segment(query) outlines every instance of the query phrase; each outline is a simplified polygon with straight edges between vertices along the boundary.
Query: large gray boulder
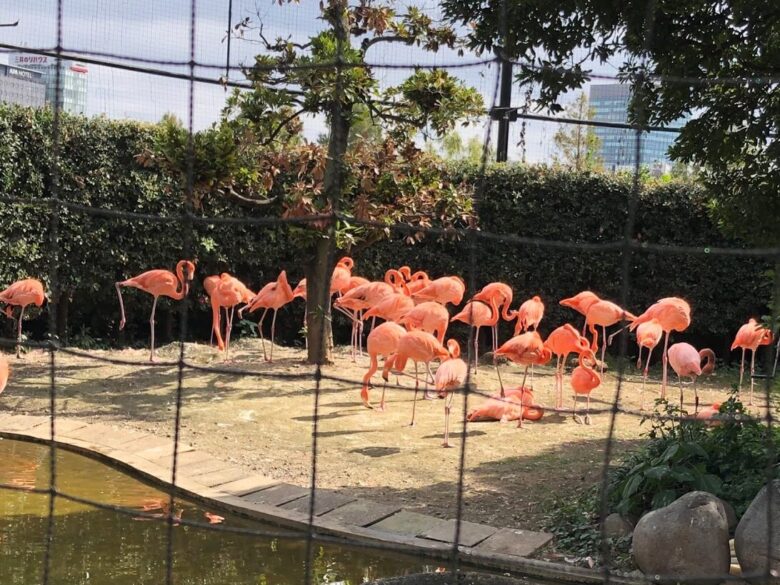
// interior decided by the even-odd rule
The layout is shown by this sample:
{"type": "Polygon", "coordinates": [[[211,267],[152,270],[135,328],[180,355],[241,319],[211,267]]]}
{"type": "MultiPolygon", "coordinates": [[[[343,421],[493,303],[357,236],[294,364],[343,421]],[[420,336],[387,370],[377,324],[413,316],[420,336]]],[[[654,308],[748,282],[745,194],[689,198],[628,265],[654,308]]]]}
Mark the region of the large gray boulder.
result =
{"type": "Polygon", "coordinates": [[[684,495],[667,506],[648,513],[639,520],[633,532],[633,555],[638,566],[648,577],[660,576],[661,580],[671,582],[688,578],[713,578],[726,576],[729,572],[730,560],[728,520],[721,500],[708,492],[696,491],[684,495]]]}
{"type": "MultiPolygon", "coordinates": [[[[774,480],[769,486],[765,486],[756,496],[740,520],[735,533],[735,545],[736,555],[740,565],[743,576],[766,574],[767,569],[775,581],[780,574],[780,480],[774,480]],[[770,542],[768,520],[770,488],[771,490],[771,550],[767,550],[770,542]]],[[[749,579],[754,582],[762,582],[761,578],[749,579]]]]}

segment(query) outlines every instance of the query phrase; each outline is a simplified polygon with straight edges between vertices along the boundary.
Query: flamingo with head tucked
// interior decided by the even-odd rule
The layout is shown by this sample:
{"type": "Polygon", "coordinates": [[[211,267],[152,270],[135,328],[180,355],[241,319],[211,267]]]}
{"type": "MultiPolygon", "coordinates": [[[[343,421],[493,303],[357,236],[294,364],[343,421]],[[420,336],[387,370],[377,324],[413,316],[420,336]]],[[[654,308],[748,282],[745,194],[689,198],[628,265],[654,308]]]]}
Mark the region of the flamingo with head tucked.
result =
{"type": "Polygon", "coordinates": [[[468,372],[468,368],[465,362],[460,358],[461,352],[458,342],[453,339],[447,340],[447,347],[450,357],[441,363],[437,369],[434,378],[435,388],[441,398],[445,398],[445,425],[443,446],[448,448],[452,445],[449,444],[449,420],[452,400],[457,389],[463,387],[467,377],[468,372]]]}
{"type": "MultiPolygon", "coordinates": [[[[481,301],[490,305],[491,298],[495,300],[496,307],[502,310],[501,317],[506,321],[510,321],[514,318],[510,310],[510,307],[513,300],[513,292],[510,286],[501,282],[494,282],[488,284],[472,297],[472,301],[481,301]]],[[[492,326],[493,340],[492,352],[495,352],[498,348],[498,321],[492,326]]]]}
{"type": "Polygon", "coordinates": [[[556,402],[555,410],[560,410],[563,405],[563,380],[564,370],[567,358],[570,353],[575,353],[580,354],[584,352],[590,351],[590,345],[586,338],[580,335],[578,331],[570,324],[566,324],[553,330],[543,344],[557,357],[555,380],[556,402]]]}
{"type": "Polygon", "coordinates": [[[40,307],[47,298],[41,282],[36,279],[28,278],[16,282],[0,293],[0,303],[4,303],[8,305],[4,312],[7,317],[12,318],[12,306],[18,306],[21,308],[17,323],[17,338],[16,357],[19,358],[20,354],[22,338],[22,326],[24,314],[26,307],[31,304],[40,307]]]}
{"type": "Polygon", "coordinates": [[[595,361],[595,355],[591,349],[589,351],[580,353],[578,366],[573,371],[571,377],[571,386],[575,393],[574,398],[573,417],[576,422],[580,423],[584,422],[587,426],[591,424],[591,420],[589,414],[591,392],[601,384],[601,377],[593,368],[589,366],[586,360],[595,361]],[[577,395],[587,395],[586,413],[583,420],[577,414],[577,395]]]}
{"type": "Polygon", "coordinates": [[[699,399],[696,387],[697,376],[710,374],[715,368],[715,353],[709,348],[698,351],[688,343],[677,343],[668,348],[668,360],[673,369],[678,376],[678,380],[680,387],[680,408],[683,409],[683,396],[682,377],[691,377],[695,395],[695,413],[698,412],[699,399]],[[702,360],[706,360],[705,366],[701,365],[702,360]]]}
{"type": "Polygon", "coordinates": [[[457,276],[447,276],[430,281],[430,283],[413,294],[414,299],[421,302],[428,301],[434,301],[446,306],[446,304],[451,303],[456,306],[461,303],[465,292],[465,284],[461,278],[457,276]]]}
{"type": "Polygon", "coordinates": [[[263,313],[258,323],[258,329],[260,333],[263,352],[265,361],[272,362],[273,358],[273,354],[275,333],[275,321],[279,309],[293,300],[293,291],[287,279],[286,271],[283,270],[279,275],[276,281],[271,282],[265,285],[250,301],[246,306],[239,310],[239,315],[240,319],[245,310],[253,312],[260,308],[264,309],[263,313]],[[271,330],[271,342],[270,357],[266,352],[262,328],[263,322],[268,310],[273,310],[273,316],[271,330]]]}
{"type": "Polygon", "coordinates": [[[755,362],[755,355],[759,346],[772,344],[773,336],[771,330],[758,323],[756,319],[751,318],[748,322],[740,327],[732,344],[731,350],[742,348],[742,353],[740,369],[739,391],[742,387],[744,368],[745,354],[746,350],[750,350],[752,354],[751,359],[750,373],[751,377],[750,396],[748,404],[752,405],[753,401],[755,362]]]}
{"type": "Polygon", "coordinates": [[[164,269],[158,269],[145,272],[135,277],[114,284],[118,295],[121,313],[121,318],[119,329],[123,329],[126,322],[125,313],[121,291],[121,287],[130,287],[139,289],[151,294],[154,298],[150,319],[151,343],[150,362],[155,360],[155,323],[154,319],[158,298],[163,295],[176,300],[181,300],[188,294],[190,281],[194,278],[195,266],[193,262],[186,260],[180,260],[176,266],[176,274],[164,269]]]}
{"type": "Polygon", "coordinates": [[[639,348],[639,353],[637,363],[637,368],[641,370],[642,364],[641,352],[643,348],[648,348],[648,353],[645,366],[643,372],[643,377],[642,386],[640,394],[641,398],[641,408],[643,411],[645,406],[644,397],[644,392],[649,369],[649,364],[653,350],[658,344],[664,332],[660,323],[657,319],[651,319],[640,324],[636,329],[637,341],[639,348]]]}
{"type": "Polygon", "coordinates": [[[449,314],[446,308],[442,305],[433,301],[427,301],[417,305],[405,314],[399,319],[398,323],[405,326],[409,330],[421,330],[436,335],[438,342],[443,344],[445,335],[449,324],[449,314]]]}
{"type": "Polygon", "coordinates": [[[602,343],[600,375],[603,375],[603,370],[607,341],[606,328],[615,324],[621,321],[634,321],[635,316],[612,302],[604,300],[599,300],[591,305],[586,316],[586,322],[593,337],[591,349],[595,352],[598,346],[598,332],[597,327],[601,325],[603,336],[602,343]]]}
{"type": "Polygon", "coordinates": [[[477,371],[478,367],[478,345],[479,331],[481,327],[486,326],[493,328],[498,323],[499,314],[495,297],[490,297],[488,303],[475,300],[469,301],[460,312],[453,316],[450,321],[461,321],[475,328],[476,332],[474,336],[473,344],[474,352],[474,370],[477,371]]]}

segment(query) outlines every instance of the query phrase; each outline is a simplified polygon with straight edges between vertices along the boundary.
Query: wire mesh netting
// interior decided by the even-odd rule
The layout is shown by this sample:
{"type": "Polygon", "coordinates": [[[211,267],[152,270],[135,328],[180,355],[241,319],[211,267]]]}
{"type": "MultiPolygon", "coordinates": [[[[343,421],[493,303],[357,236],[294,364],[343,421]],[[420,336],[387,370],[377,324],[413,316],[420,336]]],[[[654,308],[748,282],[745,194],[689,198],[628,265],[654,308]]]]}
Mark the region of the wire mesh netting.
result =
{"type": "MultiPolygon", "coordinates": [[[[176,234],[181,258],[193,258],[207,236],[217,230],[235,230],[261,239],[272,233],[304,233],[320,243],[320,264],[306,276],[322,275],[326,285],[308,289],[321,297],[307,302],[305,321],[308,337],[327,347],[332,328],[350,326],[329,314],[332,270],[351,243],[343,240],[344,225],[364,232],[377,231],[400,247],[405,239],[445,239],[466,291],[476,293],[487,281],[482,262],[486,250],[502,250],[504,259],[553,255],[566,272],[568,259],[598,258],[599,268],[614,274],[617,308],[636,306],[637,262],[673,263],[692,258],[714,274],[726,259],[754,261],[767,268],[780,260],[779,248],[654,241],[639,237],[638,212],[649,149],[659,136],[676,135],[682,125],[651,126],[640,108],[634,122],[544,114],[532,109],[535,89],[528,89],[520,106],[507,101],[501,73],[511,66],[532,68],[538,65],[506,56],[462,55],[447,47],[423,53],[416,42],[367,54],[366,60],[356,63],[347,40],[333,35],[333,60],[295,60],[283,65],[254,58],[280,46],[265,39],[281,37],[282,52],[304,51],[311,38],[329,27],[316,2],[278,8],[239,0],[220,2],[176,2],[140,8],[136,2],[115,6],[100,1],[75,3],[53,0],[27,8],[24,17],[37,23],[33,40],[0,32],[0,49],[53,61],[54,89],[51,131],[50,175],[42,197],[32,198],[5,188],[0,193],[3,205],[36,218],[35,228],[48,235],[48,273],[45,278],[52,300],[61,298],[63,261],[75,247],[70,226],[75,221],[117,234],[134,226],[176,234]],[[515,234],[481,229],[478,217],[450,224],[360,215],[342,205],[340,183],[348,155],[343,151],[334,171],[324,170],[325,206],[287,214],[208,212],[195,194],[203,185],[198,133],[220,120],[229,91],[250,92],[260,86],[306,104],[290,81],[296,75],[322,77],[326,104],[316,115],[302,107],[304,141],[334,148],[333,120],[350,117],[350,83],[369,70],[381,88],[397,85],[414,72],[447,72],[475,89],[485,104],[467,131],[477,146],[471,203],[491,200],[484,176],[495,154],[493,145],[498,137],[499,159],[549,164],[557,151],[553,137],[558,130],[620,131],[601,137],[614,142],[613,169],[631,174],[631,187],[622,208],[603,212],[619,218],[621,231],[604,234],[602,226],[594,226],[588,238],[551,238],[539,235],[535,225],[515,234]],[[184,116],[183,197],[172,197],[163,212],[153,206],[93,205],[62,188],[62,141],[69,129],[63,114],[64,94],[72,89],[59,62],[89,65],[93,90],[82,114],[156,121],[172,111],[184,116]],[[501,145],[515,144],[509,157],[501,145]],[[272,73],[286,76],[286,83],[273,79],[272,73]]],[[[43,584],[57,582],[52,575],[57,501],[72,501],[119,514],[167,522],[167,583],[177,582],[174,567],[175,526],[184,525],[212,531],[215,539],[226,533],[306,542],[305,584],[316,581],[312,568],[318,542],[394,551],[399,545],[331,534],[317,528],[317,500],[322,479],[340,461],[333,437],[350,432],[334,423],[338,413],[322,414],[322,398],[347,388],[354,393],[365,381],[319,361],[311,366],[292,359],[286,368],[236,363],[220,365],[200,361],[187,344],[202,332],[191,329],[193,305],[185,295],[177,307],[177,350],[150,364],[105,352],[73,348],[61,342],[57,303],[48,304],[48,333],[38,341],[0,338],[4,348],[24,347],[48,352],[50,447],[50,486],[44,489],[3,483],[1,490],[48,494],[48,531],[44,545],[43,584]],[[188,403],[188,379],[214,374],[226,386],[245,380],[260,392],[288,382],[314,401],[301,420],[310,425],[310,445],[296,463],[309,490],[307,533],[211,524],[174,516],[182,431],[188,403]],[[57,484],[57,422],[63,410],[60,356],[129,369],[143,366],[170,376],[171,399],[170,423],[173,451],[167,516],[97,502],[62,490],[57,484]]],[[[447,569],[456,573],[464,561],[462,536],[469,482],[480,470],[470,459],[473,431],[465,425],[475,399],[496,399],[469,366],[447,399],[447,414],[458,421],[456,460],[448,510],[456,520],[447,569]],[[450,411],[451,398],[456,393],[461,401],[450,411]]],[[[613,374],[614,390],[609,398],[588,397],[589,416],[604,415],[605,435],[592,450],[590,465],[599,474],[601,519],[608,513],[607,488],[619,441],[626,440],[618,426],[623,418],[636,425],[649,413],[626,402],[625,382],[639,383],[628,370],[629,337],[620,334],[613,374]]],[[[738,78],[656,76],[640,63],[637,88],[647,88],[645,81],[689,87],[734,86],[776,87],[779,78],[755,71],[738,78]]],[[[766,426],[767,480],[775,479],[772,387],[775,373],[759,378],[764,407],[754,416],[766,426]]],[[[770,577],[769,565],[758,574],[706,576],[690,579],[711,582],[770,577]]],[[[465,344],[468,364],[478,364],[478,331],[470,326],[465,344]]],[[[607,582],[614,577],[608,538],[602,533],[602,578],[607,582]]],[[[612,64],[588,76],[607,85],[622,81],[612,64]]],[[[773,557],[772,496],[768,489],[766,557],[773,557]]],[[[417,400],[417,389],[397,382],[385,384],[390,392],[417,400]]],[[[700,419],[682,410],[654,417],[680,424],[700,419]]],[[[368,430],[357,448],[381,452],[399,445],[372,444],[368,430]]],[[[442,18],[440,7],[424,5],[423,10],[437,24],[442,18]]],[[[645,44],[651,45],[653,17],[646,19],[645,44]]],[[[356,476],[384,472],[368,464],[356,476]]],[[[588,281],[573,282],[572,289],[589,288],[588,281]]],[[[542,370],[529,375],[541,379],[553,376],[542,370]]],[[[695,294],[706,297],[706,283],[701,283],[695,294]]],[[[777,347],[772,345],[769,363],[776,362],[777,347]]],[[[499,480],[510,485],[515,478],[503,474],[499,480]]],[[[774,274],[774,291],[779,290],[780,275],[774,274]]],[[[383,97],[376,108],[392,107],[383,97]]],[[[648,2],[647,11],[652,16],[656,3],[648,2]]],[[[625,312],[615,323],[627,324],[625,312]]],[[[413,139],[423,149],[420,132],[413,139]]],[[[516,449],[524,450],[522,434],[516,449]]],[[[101,256],[98,244],[91,254],[101,256]]]]}

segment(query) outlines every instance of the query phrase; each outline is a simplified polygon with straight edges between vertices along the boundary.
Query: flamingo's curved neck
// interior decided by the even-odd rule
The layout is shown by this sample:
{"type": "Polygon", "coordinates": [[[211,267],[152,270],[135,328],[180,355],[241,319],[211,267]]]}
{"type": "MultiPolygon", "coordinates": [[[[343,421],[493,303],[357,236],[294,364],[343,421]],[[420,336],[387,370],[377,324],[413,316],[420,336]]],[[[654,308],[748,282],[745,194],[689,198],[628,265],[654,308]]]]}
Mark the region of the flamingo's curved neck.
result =
{"type": "Polygon", "coordinates": [[[177,263],[176,272],[178,283],[177,290],[174,297],[176,300],[180,300],[184,298],[188,293],[189,285],[188,281],[184,274],[184,262],[177,263]]]}

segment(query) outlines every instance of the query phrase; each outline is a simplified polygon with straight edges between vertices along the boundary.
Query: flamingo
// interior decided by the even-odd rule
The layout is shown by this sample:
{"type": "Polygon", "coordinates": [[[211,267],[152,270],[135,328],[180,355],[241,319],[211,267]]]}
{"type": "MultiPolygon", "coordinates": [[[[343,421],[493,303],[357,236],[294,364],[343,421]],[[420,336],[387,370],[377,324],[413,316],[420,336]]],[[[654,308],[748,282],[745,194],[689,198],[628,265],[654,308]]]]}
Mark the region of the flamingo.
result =
{"type": "Polygon", "coordinates": [[[399,319],[398,323],[405,326],[409,330],[420,330],[435,334],[439,342],[443,345],[445,336],[449,322],[449,314],[446,308],[442,305],[433,301],[423,302],[416,306],[399,319]]]}
{"type": "Polygon", "coordinates": [[[665,334],[664,346],[662,356],[663,370],[661,396],[663,399],[666,394],[668,366],[668,359],[667,355],[670,331],[684,331],[691,324],[690,307],[686,300],[676,297],[668,297],[659,300],[629,324],[629,330],[633,331],[643,323],[656,318],[665,334]]]}
{"type": "Polygon", "coordinates": [[[266,284],[250,301],[246,306],[239,310],[239,317],[241,318],[243,311],[247,310],[251,313],[260,308],[264,308],[263,313],[258,323],[263,351],[265,361],[272,362],[275,332],[275,322],[279,307],[280,308],[293,300],[293,292],[287,280],[286,271],[283,270],[279,275],[276,281],[266,284]],[[271,341],[270,358],[266,353],[262,328],[263,321],[269,309],[274,311],[272,322],[271,331],[271,341]]]}
{"type": "Polygon", "coordinates": [[[155,316],[157,301],[160,296],[166,296],[176,300],[181,300],[188,294],[190,281],[194,278],[195,270],[195,264],[188,260],[180,260],[176,266],[176,274],[164,269],[151,270],[129,279],[115,283],[120,305],[121,317],[119,329],[123,329],[126,322],[125,313],[121,291],[121,287],[130,287],[139,289],[153,295],[154,299],[150,318],[151,342],[150,361],[155,362],[155,316]]]}
{"type": "Polygon", "coordinates": [[[590,393],[601,384],[601,376],[586,363],[586,357],[595,363],[595,355],[592,350],[580,354],[577,367],[573,371],[571,377],[571,386],[575,393],[574,398],[573,417],[576,422],[580,423],[584,422],[587,426],[591,424],[591,420],[589,415],[590,401],[590,393]],[[578,416],[576,411],[577,405],[577,396],[584,394],[587,396],[586,414],[583,420],[578,416]]]}
{"type": "Polygon", "coordinates": [[[517,322],[515,327],[514,336],[532,329],[537,330],[538,326],[544,315],[544,304],[538,295],[522,303],[517,311],[515,311],[511,314],[511,318],[516,318],[517,322]]]}
{"type": "MultiPolygon", "coordinates": [[[[377,317],[389,321],[397,322],[416,305],[410,296],[404,293],[394,293],[383,298],[361,316],[363,320],[377,317]]],[[[406,288],[406,283],[403,283],[403,287],[406,288]]]]}
{"type": "Polygon", "coordinates": [[[413,360],[415,364],[415,388],[411,426],[415,424],[416,399],[419,388],[419,379],[417,375],[419,362],[425,363],[429,378],[426,378],[426,387],[429,379],[434,379],[430,369],[430,362],[435,359],[448,359],[450,355],[448,349],[441,344],[436,337],[424,331],[416,330],[407,332],[399,339],[397,351],[386,360],[383,370],[383,379],[387,382],[390,369],[397,374],[402,374],[408,360],[413,360]]]}
{"type": "Polygon", "coordinates": [[[752,406],[753,402],[754,381],[753,376],[755,372],[755,354],[759,346],[771,344],[773,338],[771,330],[758,323],[753,317],[748,322],[740,327],[731,346],[732,351],[738,348],[742,348],[742,354],[740,366],[740,375],[739,388],[741,392],[743,379],[745,355],[746,349],[752,352],[750,369],[751,379],[750,396],[748,404],[752,406]]]}
{"type": "Polygon", "coordinates": [[[467,415],[467,421],[474,422],[496,420],[502,423],[514,420],[525,420],[536,421],[542,418],[544,411],[542,407],[534,403],[533,391],[527,388],[518,387],[506,390],[506,396],[502,398],[500,394],[493,394],[483,403],[467,415]]]}
{"type": "Polygon", "coordinates": [[[7,384],[10,374],[10,370],[9,365],[7,360],[4,356],[0,355],[0,394],[3,392],[7,384]]]}
{"type": "MultiPolygon", "coordinates": [[[[534,365],[545,365],[551,358],[552,354],[549,348],[545,347],[540,335],[537,331],[532,331],[521,334],[512,338],[503,344],[496,352],[495,356],[504,356],[513,362],[519,364],[526,365],[521,388],[525,388],[525,383],[529,366],[534,365]]],[[[501,389],[500,396],[505,397],[505,391],[499,375],[499,381],[501,389]]],[[[523,426],[521,417],[519,426],[523,426]]],[[[498,368],[496,364],[496,370],[498,373],[498,368]]]]}
{"type": "Polygon", "coordinates": [[[235,309],[237,305],[243,303],[248,304],[255,295],[241,281],[227,273],[221,273],[219,282],[211,289],[210,297],[212,308],[212,334],[216,334],[219,349],[225,351],[225,361],[228,361],[230,340],[235,309]],[[224,343],[221,336],[220,313],[224,306],[226,313],[226,335],[224,343]],[[228,317],[228,308],[230,312],[228,317]]]}
{"type": "Polygon", "coordinates": [[[457,276],[447,276],[433,280],[427,285],[412,295],[417,301],[434,301],[446,306],[446,304],[451,303],[458,306],[462,301],[465,291],[465,284],[461,278],[457,276]]]}
{"type": "MultiPolygon", "coordinates": [[[[361,391],[361,398],[364,406],[368,408],[373,408],[370,403],[369,398],[369,385],[371,378],[378,368],[378,355],[384,356],[386,363],[388,357],[393,353],[397,352],[399,339],[406,333],[405,329],[392,321],[388,321],[379,325],[369,333],[367,340],[367,349],[370,359],[369,369],[363,378],[363,385],[361,391]]],[[[385,408],[385,401],[386,379],[383,389],[382,396],[378,410],[383,411],[385,408]]]]}
{"type": "Polygon", "coordinates": [[[423,271],[418,271],[410,275],[407,279],[407,285],[409,289],[411,294],[413,295],[429,285],[431,281],[427,273],[423,271]]]}
{"type": "Polygon", "coordinates": [[[698,376],[710,374],[715,368],[715,353],[709,348],[698,351],[691,345],[687,343],[677,343],[668,348],[668,360],[673,369],[678,376],[678,380],[680,387],[680,408],[683,409],[683,396],[682,377],[691,377],[695,395],[695,413],[698,412],[699,397],[696,387],[696,380],[698,376]],[[702,367],[701,360],[706,359],[706,364],[702,367]]]}
{"type": "MultiPolygon", "coordinates": [[[[489,304],[490,299],[494,298],[496,302],[496,306],[502,310],[501,317],[506,321],[510,321],[514,318],[510,312],[510,308],[513,298],[513,293],[512,289],[509,285],[499,282],[494,282],[488,284],[472,297],[471,301],[481,301],[489,304]]],[[[494,354],[498,347],[498,321],[492,326],[493,342],[492,350],[494,354]]]]}
{"type": "Polygon", "coordinates": [[[561,410],[563,403],[563,381],[564,369],[567,357],[571,353],[576,353],[580,354],[586,351],[590,351],[590,345],[586,338],[580,335],[578,331],[570,324],[564,324],[551,332],[544,344],[557,358],[555,379],[556,401],[555,410],[561,410]]]}
{"type": "Polygon", "coordinates": [[[707,426],[716,426],[720,423],[716,418],[720,411],[720,403],[713,403],[710,407],[705,407],[701,410],[695,414],[695,419],[704,421],[707,426]]]}
{"type": "Polygon", "coordinates": [[[644,410],[645,406],[644,397],[644,393],[646,382],[648,376],[649,364],[653,350],[658,344],[663,334],[663,330],[660,322],[656,319],[652,319],[642,323],[636,328],[637,341],[639,348],[639,353],[637,363],[637,368],[641,370],[642,364],[641,354],[643,348],[648,348],[648,353],[645,366],[643,372],[643,377],[641,393],[641,409],[644,410]]]}
{"type": "MultiPolygon", "coordinates": [[[[210,275],[204,279],[203,283],[203,287],[205,291],[209,298],[210,298],[213,291],[217,285],[220,281],[220,275],[210,275]]],[[[209,345],[213,347],[213,340],[214,336],[213,327],[212,327],[209,345]]],[[[227,320],[227,313],[226,318],[227,320]]]]}
{"type": "Polygon", "coordinates": [[[491,296],[488,303],[473,300],[468,302],[461,311],[451,318],[450,322],[457,321],[461,321],[476,328],[473,344],[474,348],[474,364],[476,373],[478,366],[478,339],[480,327],[487,326],[492,328],[497,324],[499,316],[499,311],[496,305],[496,298],[491,296]]]}
{"type": "Polygon", "coordinates": [[[32,278],[28,278],[13,283],[6,289],[0,293],[0,302],[8,305],[4,311],[6,316],[12,318],[12,306],[17,306],[21,307],[17,325],[17,337],[16,358],[20,357],[22,337],[22,326],[25,309],[28,305],[33,304],[38,307],[41,307],[43,303],[47,299],[41,282],[32,278]]]}
{"type": "MultiPolygon", "coordinates": [[[[560,305],[571,308],[583,315],[585,317],[591,305],[601,300],[595,293],[585,290],[572,297],[564,299],[558,302],[560,305]]],[[[587,320],[583,323],[582,334],[584,337],[587,325],[587,320]]]]}
{"type": "Polygon", "coordinates": [[[586,317],[586,322],[593,337],[592,348],[594,353],[598,346],[598,333],[597,326],[601,326],[603,334],[601,357],[600,375],[603,375],[605,352],[607,343],[606,328],[621,321],[632,321],[637,318],[631,313],[626,311],[614,303],[604,300],[599,300],[591,305],[588,310],[586,317]]]}
{"type": "Polygon", "coordinates": [[[461,353],[460,346],[456,340],[452,339],[447,341],[447,347],[450,357],[441,363],[437,369],[434,378],[435,388],[441,398],[445,398],[445,423],[443,447],[447,448],[452,446],[449,443],[449,420],[451,408],[451,404],[456,390],[464,385],[467,376],[468,370],[466,363],[460,357],[461,353]]]}

